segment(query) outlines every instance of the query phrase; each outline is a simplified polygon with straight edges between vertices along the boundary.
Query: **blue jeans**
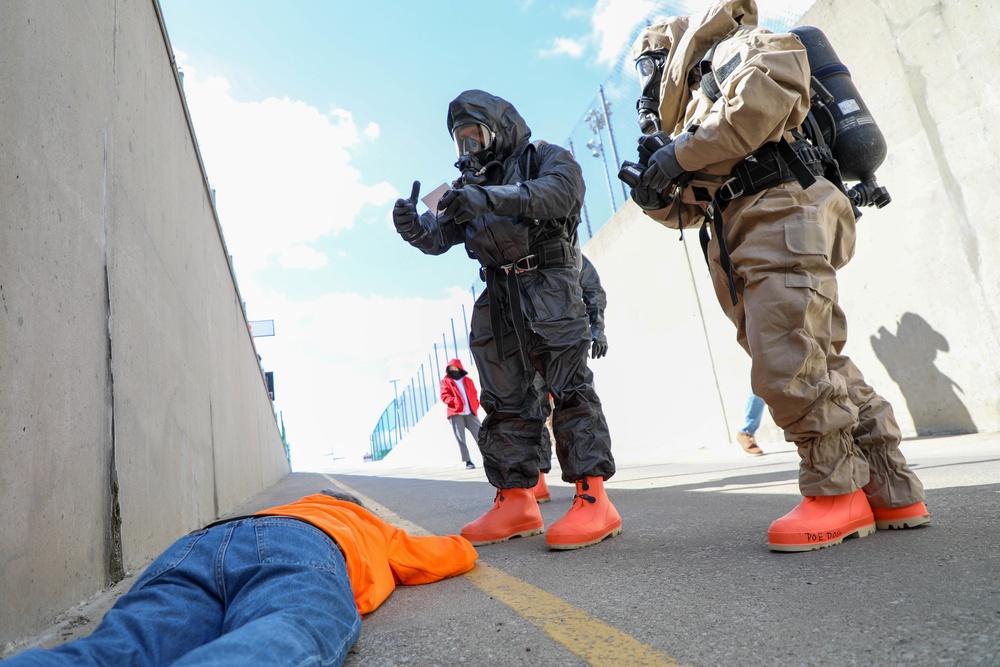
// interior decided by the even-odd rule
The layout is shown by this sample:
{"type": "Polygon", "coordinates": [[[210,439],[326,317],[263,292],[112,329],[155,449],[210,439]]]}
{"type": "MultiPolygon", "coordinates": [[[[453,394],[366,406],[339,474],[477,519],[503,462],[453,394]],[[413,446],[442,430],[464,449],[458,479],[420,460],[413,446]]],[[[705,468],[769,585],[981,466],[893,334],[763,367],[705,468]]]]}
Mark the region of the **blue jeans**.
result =
{"type": "Polygon", "coordinates": [[[755,395],[751,394],[747,401],[744,421],[744,425],[740,430],[750,435],[754,435],[761,422],[763,409],[765,404],[763,400],[755,395]]]}
{"type": "Polygon", "coordinates": [[[92,634],[49,650],[33,649],[4,661],[4,667],[35,665],[155,666],[160,665],[261,665],[316,666],[341,665],[360,633],[361,625],[342,553],[334,541],[317,528],[293,518],[263,517],[239,520],[189,534],[174,543],[144,571],[130,591],[121,597],[92,634]]]}

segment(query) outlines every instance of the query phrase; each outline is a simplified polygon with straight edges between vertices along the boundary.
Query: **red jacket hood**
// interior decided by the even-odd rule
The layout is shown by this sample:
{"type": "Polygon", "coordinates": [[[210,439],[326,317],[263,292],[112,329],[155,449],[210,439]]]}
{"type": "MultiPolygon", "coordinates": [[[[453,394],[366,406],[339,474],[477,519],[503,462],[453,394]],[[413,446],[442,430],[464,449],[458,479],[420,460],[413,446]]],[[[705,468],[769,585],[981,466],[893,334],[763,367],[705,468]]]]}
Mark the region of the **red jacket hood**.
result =
{"type": "Polygon", "coordinates": [[[464,374],[459,381],[454,380],[446,374],[441,380],[440,389],[441,398],[447,408],[447,416],[450,417],[464,412],[465,404],[458,388],[458,381],[462,382],[472,415],[477,414],[480,405],[474,381],[468,374],[459,359],[455,358],[449,361],[447,366],[456,366],[462,370],[464,374]]]}

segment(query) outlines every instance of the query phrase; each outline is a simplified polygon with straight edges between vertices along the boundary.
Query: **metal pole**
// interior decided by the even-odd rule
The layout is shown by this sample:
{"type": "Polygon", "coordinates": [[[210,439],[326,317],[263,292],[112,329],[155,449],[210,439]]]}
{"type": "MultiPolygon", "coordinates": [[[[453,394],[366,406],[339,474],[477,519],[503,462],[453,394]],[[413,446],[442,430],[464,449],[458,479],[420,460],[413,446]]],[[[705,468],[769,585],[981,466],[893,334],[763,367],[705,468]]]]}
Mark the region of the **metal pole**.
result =
{"type": "Polygon", "coordinates": [[[414,427],[419,420],[419,409],[417,404],[416,395],[415,384],[413,378],[411,378],[410,386],[411,394],[414,400],[412,401],[413,405],[412,409],[414,417],[414,427]]]}
{"type": "Polygon", "coordinates": [[[474,362],[471,351],[471,342],[469,326],[467,321],[465,305],[462,303],[462,308],[463,320],[465,327],[465,332],[467,340],[467,345],[469,352],[470,368],[474,367],[474,362]]]}
{"type": "Polygon", "coordinates": [[[398,392],[397,388],[398,378],[390,381],[393,385],[394,389],[394,400],[393,404],[394,410],[394,429],[396,436],[396,443],[390,443],[395,444],[399,442],[399,417],[398,392]]]}
{"type": "MultiPolygon", "coordinates": [[[[588,240],[593,236],[587,208],[585,198],[584,196],[584,201],[582,205],[582,210],[587,231],[588,235],[588,240]]],[[[572,140],[571,138],[568,142],[571,153],[575,160],[575,152],[572,140]]]]}
{"type": "Polygon", "coordinates": [[[421,379],[421,392],[423,396],[424,408],[425,415],[430,409],[431,404],[427,396],[427,390],[426,373],[425,368],[422,362],[420,371],[421,379]]]}
{"type": "MultiPolygon", "coordinates": [[[[404,434],[408,429],[408,416],[406,396],[405,386],[400,398],[400,416],[399,435],[404,434]]],[[[401,439],[397,436],[397,445],[399,441],[401,439]]]]}
{"type": "Polygon", "coordinates": [[[403,427],[406,420],[405,399],[405,388],[404,391],[400,397],[399,402],[399,418],[397,421],[397,439],[396,443],[397,445],[400,439],[399,435],[401,435],[403,431],[403,427]]]}
{"type": "Polygon", "coordinates": [[[404,409],[407,433],[410,427],[413,415],[412,412],[411,398],[409,394],[409,386],[404,384],[404,389],[402,393],[403,409],[404,409]]]}
{"type": "MultiPolygon", "coordinates": [[[[616,145],[614,138],[610,119],[611,113],[608,108],[609,104],[606,100],[603,89],[603,85],[599,85],[599,91],[601,102],[611,145],[614,163],[617,167],[621,165],[618,155],[616,145]]],[[[619,181],[622,188],[623,195],[626,201],[629,195],[625,188],[624,182],[619,181]]]]}
{"type": "MultiPolygon", "coordinates": [[[[432,400],[430,405],[435,405],[439,397],[438,394],[440,392],[435,391],[436,383],[440,381],[440,377],[436,377],[435,382],[429,383],[430,385],[432,400]]],[[[428,354],[428,371],[430,371],[433,367],[431,363],[431,358],[428,354]]]]}
{"type": "Polygon", "coordinates": [[[603,145],[603,141],[601,131],[607,120],[603,113],[590,109],[585,119],[596,138],[588,142],[587,147],[590,148],[594,157],[600,157],[604,168],[609,195],[611,202],[612,213],[616,210],[616,205],[614,197],[610,174],[607,164],[606,155],[603,145]]]}
{"type": "Polygon", "coordinates": [[[402,404],[401,409],[405,430],[406,433],[409,429],[410,413],[409,402],[406,394],[407,390],[404,386],[401,400],[402,404]]]}
{"type": "Polygon", "coordinates": [[[612,214],[617,210],[617,208],[614,196],[612,183],[606,159],[606,154],[603,148],[603,141],[598,144],[599,151],[606,177],[607,186],[609,191],[609,196],[611,200],[612,208],[612,214]]]}
{"type": "Polygon", "coordinates": [[[373,460],[377,460],[381,453],[383,447],[384,438],[385,434],[380,419],[380,423],[377,428],[371,439],[372,445],[371,452],[373,460]]]}
{"type": "Polygon", "coordinates": [[[444,357],[446,361],[446,365],[449,358],[449,356],[447,350],[447,346],[446,337],[444,332],[442,332],[443,348],[444,353],[444,357]]]}
{"type": "Polygon", "coordinates": [[[436,343],[434,345],[434,357],[436,373],[436,377],[440,380],[442,377],[440,370],[438,356],[438,349],[436,343]]]}
{"type": "Polygon", "coordinates": [[[421,408],[424,415],[429,408],[427,404],[426,395],[426,388],[424,380],[424,367],[422,363],[417,375],[420,385],[421,408]]]}
{"type": "Polygon", "coordinates": [[[459,356],[458,351],[456,331],[455,327],[454,318],[450,318],[452,334],[453,334],[453,340],[455,352],[455,357],[458,358],[459,356]]]}

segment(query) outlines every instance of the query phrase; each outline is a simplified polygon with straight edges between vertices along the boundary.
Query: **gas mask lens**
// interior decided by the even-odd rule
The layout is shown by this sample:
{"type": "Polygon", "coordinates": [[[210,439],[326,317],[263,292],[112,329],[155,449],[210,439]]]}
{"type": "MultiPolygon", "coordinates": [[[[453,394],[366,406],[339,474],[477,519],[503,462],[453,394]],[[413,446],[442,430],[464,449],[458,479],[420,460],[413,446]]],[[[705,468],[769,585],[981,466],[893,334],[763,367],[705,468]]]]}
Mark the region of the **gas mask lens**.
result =
{"type": "Polygon", "coordinates": [[[640,79],[640,85],[644,88],[655,73],[656,69],[655,63],[651,56],[642,56],[637,59],[635,66],[640,79]]]}
{"type": "Polygon", "coordinates": [[[488,127],[480,123],[472,123],[456,126],[453,131],[453,137],[455,142],[457,155],[460,159],[465,154],[479,155],[493,144],[494,134],[488,127]]]}
{"type": "Polygon", "coordinates": [[[651,82],[660,78],[668,51],[661,50],[644,53],[637,59],[635,64],[640,80],[640,84],[643,89],[647,88],[651,82]]]}

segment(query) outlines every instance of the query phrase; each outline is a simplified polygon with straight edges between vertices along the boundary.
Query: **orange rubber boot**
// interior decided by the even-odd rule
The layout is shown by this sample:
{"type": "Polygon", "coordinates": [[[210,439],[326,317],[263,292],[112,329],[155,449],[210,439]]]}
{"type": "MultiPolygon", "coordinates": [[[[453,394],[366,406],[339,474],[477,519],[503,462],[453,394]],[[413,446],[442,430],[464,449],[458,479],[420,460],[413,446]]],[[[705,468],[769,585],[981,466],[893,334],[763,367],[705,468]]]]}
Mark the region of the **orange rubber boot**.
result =
{"type": "Polygon", "coordinates": [[[911,528],[928,523],[931,517],[923,501],[899,508],[872,508],[875,519],[877,530],[911,528]]]}
{"type": "Polygon", "coordinates": [[[530,489],[523,488],[497,489],[494,506],[478,519],[465,525],[460,533],[475,546],[480,546],[505,541],[514,537],[526,537],[543,533],[544,523],[534,495],[530,489]]]}
{"type": "Polygon", "coordinates": [[[551,501],[551,496],[550,491],[545,480],[545,473],[540,472],[537,484],[532,489],[536,502],[540,504],[551,501]]]}
{"type": "Polygon", "coordinates": [[[864,537],[876,531],[875,519],[864,492],[860,489],[852,493],[830,496],[805,497],[797,507],[771,524],[768,533],[768,545],[771,550],[791,552],[806,551],[837,545],[850,536],[864,537]]]}
{"type": "Polygon", "coordinates": [[[564,517],[552,524],[546,534],[546,541],[549,549],[560,550],[575,549],[595,544],[605,539],[619,534],[622,529],[622,522],[619,514],[606,495],[603,477],[587,477],[576,483],[576,493],[573,504],[564,517]]]}

